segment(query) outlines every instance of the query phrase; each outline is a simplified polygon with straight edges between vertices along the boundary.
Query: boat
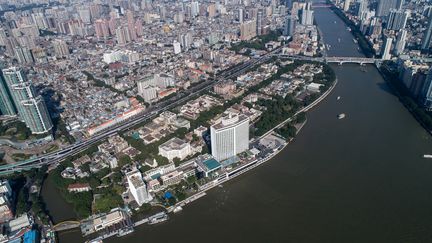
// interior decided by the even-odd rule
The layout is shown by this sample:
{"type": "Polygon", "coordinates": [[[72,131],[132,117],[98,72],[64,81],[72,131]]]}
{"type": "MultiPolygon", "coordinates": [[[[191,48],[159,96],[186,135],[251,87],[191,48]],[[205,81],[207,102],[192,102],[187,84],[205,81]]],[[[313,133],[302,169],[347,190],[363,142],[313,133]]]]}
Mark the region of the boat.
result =
{"type": "Polygon", "coordinates": [[[343,113],[342,113],[338,115],[338,119],[342,119],[345,118],[345,114],[343,113]]]}
{"type": "Polygon", "coordinates": [[[335,24],[338,22],[334,21],[335,24]]]}
{"type": "Polygon", "coordinates": [[[338,95],[337,100],[340,100],[341,97],[339,96],[338,95]]]}
{"type": "Polygon", "coordinates": [[[103,241],[99,238],[101,237],[95,239],[87,241],[85,242],[87,243],[103,243],[103,241]]]}
{"type": "Polygon", "coordinates": [[[168,216],[165,212],[161,212],[159,213],[158,213],[150,217],[149,216],[149,220],[148,224],[151,225],[163,222],[168,220],[168,216]]]}
{"type": "Polygon", "coordinates": [[[339,44],[341,41],[341,39],[339,37],[338,40],[339,44]]]}
{"type": "Polygon", "coordinates": [[[177,213],[183,210],[184,209],[180,206],[178,206],[174,208],[173,212],[176,213],[177,213]]]}
{"type": "Polygon", "coordinates": [[[118,232],[117,237],[121,237],[131,233],[135,231],[134,230],[133,227],[127,227],[129,228],[122,229],[118,232]]]}
{"type": "Polygon", "coordinates": [[[432,158],[432,155],[428,154],[424,154],[423,157],[426,158],[432,158]]]}
{"type": "Polygon", "coordinates": [[[346,28],[348,29],[346,30],[351,31],[351,28],[349,27],[346,28]]]}
{"type": "Polygon", "coordinates": [[[353,42],[357,44],[358,42],[354,37],[353,42]]]}

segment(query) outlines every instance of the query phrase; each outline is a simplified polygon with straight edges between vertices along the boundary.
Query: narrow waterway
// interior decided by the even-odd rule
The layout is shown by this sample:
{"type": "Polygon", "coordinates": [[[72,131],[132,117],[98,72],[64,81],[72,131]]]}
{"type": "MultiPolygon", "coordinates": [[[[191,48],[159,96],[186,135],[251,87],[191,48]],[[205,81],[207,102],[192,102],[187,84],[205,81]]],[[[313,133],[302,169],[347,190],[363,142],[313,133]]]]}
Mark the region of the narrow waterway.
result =
{"type": "MultiPolygon", "coordinates": [[[[127,242],[136,243],[145,241],[194,242],[204,240],[208,242],[388,242],[432,242],[432,160],[422,159],[423,154],[432,152],[432,139],[411,116],[394,95],[373,66],[346,65],[334,66],[339,82],[332,93],[308,114],[308,122],[292,143],[271,161],[225,184],[223,188],[214,189],[205,197],[185,207],[180,214],[172,216],[169,221],[159,225],[138,227],[134,233],[121,238],[110,238],[107,242],[127,242]],[[338,121],[337,114],[346,112],[346,118],[338,121]],[[340,101],[335,98],[341,96],[340,101]]],[[[329,56],[348,56],[361,55],[344,25],[328,8],[315,9],[317,23],[324,34],[325,41],[331,45],[329,56]]],[[[78,242],[83,241],[77,232],[61,234],[61,242],[78,242]]]]}

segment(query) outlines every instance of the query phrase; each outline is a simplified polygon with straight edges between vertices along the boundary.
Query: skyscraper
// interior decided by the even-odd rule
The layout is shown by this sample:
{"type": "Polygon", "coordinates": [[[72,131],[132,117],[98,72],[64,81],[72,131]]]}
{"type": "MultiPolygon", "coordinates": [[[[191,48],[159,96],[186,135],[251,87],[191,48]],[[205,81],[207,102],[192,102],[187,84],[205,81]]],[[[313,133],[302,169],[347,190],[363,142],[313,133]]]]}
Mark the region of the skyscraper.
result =
{"type": "Polygon", "coordinates": [[[360,1],[358,5],[358,11],[357,16],[360,17],[366,12],[368,11],[368,0],[360,0],[360,1]]]}
{"type": "Polygon", "coordinates": [[[256,31],[257,35],[262,35],[263,25],[264,11],[263,9],[259,9],[257,13],[257,17],[256,22],[257,22],[256,26],[257,30],[256,31]]]}
{"type": "Polygon", "coordinates": [[[142,204],[150,202],[152,199],[151,195],[148,193],[147,188],[142,178],[141,172],[136,169],[132,171],[127,173],[127,179],[129,187],[129,189],[132,195],[139,206],[143,205],[142,204]]]}
{"type": "Polygon", "coordinates": [[[311,7],[311,2],[306,2],[304,6],[303,7],[301,17],[301,24],[304,25],[313,25],[313,11],[311,7]]]}
{"type": "Polygon", "coordinates": [[[1,74],[0,79],[0,110],[2,114],[3,115],[12,116],[17,115],[17,113],[15,105],[14,105],[12,97],[10,93],[7,85],[2,75],[1,74]]]}
{"type": "Polygon", "coordinates": [[[432,110],[432,68],[430,69],[429,70],[422,90],[422,94],[421,94],[424,107],[429,110],[432,110]]]}
{"type": "Polygon", "coordinates": [[[285,21],[284,25],[283,34],[285,36],[293,36],[295,25],[295,20],[292,15],[287,15],[285,21]]]}
{"type": "Polygon", "coordinates": [[[391,11],[390,9],[389,17],[387,23],[387,29],[392,30],[397,30],[404,29],[406,25],[409,16],[409,12],[407,11],[398,10],[392,9],[391,11]]]}
{"type": "Polygon", "coordinates": [[[249,40],[256,36],[256,21],[252,20],[244,22],[240,26],[240,39],[243,40],[249,40]]]}
{"type": "Polygon", "coordinates": [[[211,133],[211,146],[212,154],[216,160],[221,161],[232,157],[242,152],[246,151],[249,147],[249,118],[243,115],[236,115],[234,116],[230,115],[222,118],[222,119],[219,123],[212,125],[210,129],[211,133]]]}
{"type": "Polygon", "coordinates": [[[37,95],[31,82],[27,80],[22,70],[13,66],[12,68],[4,69],[3,74],[8,88],[19,116],[29,129],[35,134],[41,134],[49,132],[53,126],[53,125],[43,98],[39,95],[37,95]]]}
{"type": "Polygon", "coordinates": [[[30,49],[26,47],[16,47],[15,50],[15,56],[19,63],[22,64],[29,64],[34,63],[34,58],[32,53],[30,49]]]}
{"type": "Polygon", "coordinates": [[[389,15],[390,9],[396,9],[397,7],[398,0],[379,0],[378,6],[376,14],[376,16],[381,17],[389,15]]]}
{"type": "Polygon", "coordinates": [[[69,55],[69,49],[67,43],[65,41],[58,39],[53,41],[53,46],[55,54],[58,57],[65,57],[69,55]]]}
{"type": "Polygon", "coordinates": [[[404,51],[406,43],[407,31],[405,29],[401,29],[398,34],[396,43],[394,51],[395,55],[399,55],[404,51]]]}
{"type": "Polygon", "coordinates": [[[349,10],[351,1],[349,0],[345,0],[344,2],[343,9],[345,12],[349,10]]]}
{"type": "Polygon", "coordinates": [[[390,52],[392,47],[392,43],[393,39],[388,37],[385,42],[384,45],[384,47],[382,53],[382,58],[383,60],[387,60],[391,59],[391,55],[390,52]]]}
{"type": "Polygon", "coordinates": [[[428,19],[428,25],[422,41],[422,50],[427,50],[429,48],[431,39],[432,31],[432,14],[431,14],[428,19]]]}

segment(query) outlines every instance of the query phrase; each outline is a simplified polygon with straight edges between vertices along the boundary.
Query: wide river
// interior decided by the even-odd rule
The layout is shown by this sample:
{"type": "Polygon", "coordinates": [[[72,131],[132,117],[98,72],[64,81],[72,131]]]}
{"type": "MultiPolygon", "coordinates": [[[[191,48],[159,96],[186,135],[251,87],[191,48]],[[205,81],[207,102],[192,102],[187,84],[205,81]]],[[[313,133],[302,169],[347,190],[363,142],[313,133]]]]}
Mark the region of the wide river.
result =
{"type": "MultiPolygon", "coordinates": [[[[333,92],[308,114],[308,122],[291,144],[271,161],[227,183],[221,188],[214,189],[201,199],[185,207],[181,213],[172,216],[169,221],[159,225],[138,227],[133,234],[120,238],[111,238],[106,242],[199,242],[343,242],[432,242],[432,160],[422,159],[423,154],[432,154],[432,139],[401,104],[373,66],[366,66],[362,72],[360,65],[333,66],[339,81],[333,92]],[[346,112],[346,118],[338,121],[337,114],[346,112]],[[341,96],[340,101],[335,98],[341,96]]],[[[357,48],[344,24],[328,8],[315,8],[315,17],[327,43],[331,45],[329,56],[359,56],[357,48]]],[[[71,217],[70,207],[62,206],[53,188],[46,186],[48,206],[56,221],[71,217]]],[[[69,243],[82,241],[77,231],[59,234],[61,242],[69,243]]]]}

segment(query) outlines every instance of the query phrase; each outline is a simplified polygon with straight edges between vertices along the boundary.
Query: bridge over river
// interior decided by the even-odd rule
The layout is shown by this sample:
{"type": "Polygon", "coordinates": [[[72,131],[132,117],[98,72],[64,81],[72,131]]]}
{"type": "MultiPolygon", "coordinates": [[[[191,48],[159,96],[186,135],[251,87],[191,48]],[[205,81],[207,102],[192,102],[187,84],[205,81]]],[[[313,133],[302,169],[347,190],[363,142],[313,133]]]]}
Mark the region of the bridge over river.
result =
{"type": "Polygon", "coordinates": [[[53,226],[53,230],[57,232],[71,229],[78,228],[80,227],[80,222],[78,221],[68,220],[70,221],[64,221],[57,224],[53,226]]]}

